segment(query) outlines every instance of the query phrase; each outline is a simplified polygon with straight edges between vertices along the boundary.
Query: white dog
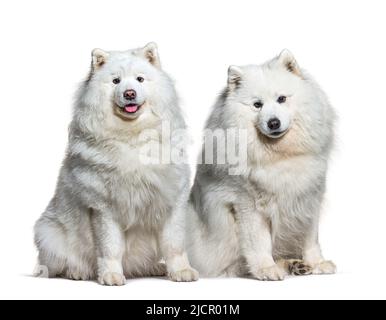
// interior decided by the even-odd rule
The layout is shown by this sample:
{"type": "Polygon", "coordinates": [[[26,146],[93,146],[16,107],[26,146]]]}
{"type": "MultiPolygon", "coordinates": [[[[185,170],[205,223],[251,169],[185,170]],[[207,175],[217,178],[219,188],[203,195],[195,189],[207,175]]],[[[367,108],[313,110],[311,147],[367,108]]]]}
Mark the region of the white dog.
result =
{"type": "MultiPolygon", "coordinates": [[[[329,274],[335,272],[336,266],[323,258],[318,241],[318,226],[321,207],[325,190],[328,161],[333,142],[335,115],[325,94],[308,74],[300,68],[291,53],[284,51],[280,56],[260,66],[229,67],[228,86],[217,102],[207,124],[207,131],[236,129],[245,132],[246,165],[238,174],[230,174],[232,167],[228,160],[224,164],[214,159],[214,164],[199,165],[191,197],[192,211],[190,215],[188,238],[189,253],[192,264],[203,276],[242,276],[249,275],[260,280],[282,280],[288,272],[295,274],[329,274]],[[290,261],[297,258],[302,261],[290,261]]],[[[225,154],[230,151],[223,149],[230,145],[229,136],[225,135],[214,144],[215,154],[225,154]]],[[[204,143],[203,155],[208,152],[207,143],[204,143]]],[[[240,147],[243,143],[239,141],[235,144],[240,147]]]]}
{"type": "Polygon", "coordinates": [[[93,51],[91,75],[79,90],[70,129],[68,151],[61,170],[55,195],[35,227],[35,239],[39,252],[39,264],[47,268],[49,277],[62,277],[78,280],[96,279],[103,285],[123,285],[127,277],[160,276],[167,274],[173,281],[192,281],[198,278],[197,272],[191,268],[184,250],[184,229],[186,206],[189,193],[189,169],[187,165],[175,163],[144,163],[141,159],[142,149],[149,143],[158,142],[164,124],[169,122],[172,130],[185,129],[185,123],[179,107],[173,82],[162,69],[155,44],[150,44],[143,48],[121,52],[106,52],[98,49],[93,51]]]}

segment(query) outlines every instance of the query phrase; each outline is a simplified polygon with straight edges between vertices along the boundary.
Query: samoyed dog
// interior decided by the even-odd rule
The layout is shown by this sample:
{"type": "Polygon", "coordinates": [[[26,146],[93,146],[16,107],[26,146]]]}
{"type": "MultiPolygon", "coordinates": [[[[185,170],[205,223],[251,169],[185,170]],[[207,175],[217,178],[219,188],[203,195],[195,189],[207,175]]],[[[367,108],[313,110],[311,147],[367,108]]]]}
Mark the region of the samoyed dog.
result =
{"type": "Polygon", "coordinates": [[[198,273],[190,267],[184,248],[184,229],[186,206],[189,195],[189,167],[181,162],[146,162],[142,156],[144,150],[149,143],[153,146],[159,142],[163,144],[169,143],[169,149],[178,148],[181,154],[185,152],[183,144],[173,145],[173,139],[160,140],[162,128],[167,123],[171,132],[185,129],[185,123],[178,102],[173,82],[162,69],[156,45],[152,43],[143,48],[120,52],[108,52],[97,49],[92,52],[92,66],[89,78],[79,89],[70,126],[68,150],[61,169],[55,195],[35,227],[35,240],[39,253],[39,270],[46,270],[49,277],[63,277],[76,280],[95,280],[104,285],[124,285],[127,277],[167,276],[173,281],[193,281],[198,279],[198,273]]]}
{"type": "MultiPolygon", "coordinates": [[[[216,135],[217,142],[213,143],[214,153],[218,157],[211,163],[203,162],[199,165],[191,196],[191,212],[189,216],[188,249],[192,265],[204,276],[249,276],[261,280],[283,280],[287,274],[331,274],[336,272],[335,264],[323,258],[318,239],[318,225],[326,184],[326,175],[330,152],[333,147],[335,114],[325,94],[307,72],[300,68],[293,55],[288,51],[283,51],[280,56],[260,66],[252,65],[240,67],[230,66],[227,87],[216,103],[206,126],[208,132],[228,131],[237,128],[239,133],[236,143],[229,142],[229,135],[216,135]],[[225,162],[217,161],[220,153],[227,155],[229,145],[238,145],[240,152],[245,152],[245,165],[235,172],[227,157],[225,162]]],[[[205,140],[202,154],[208,153],[208,141],[205,140]]]]}

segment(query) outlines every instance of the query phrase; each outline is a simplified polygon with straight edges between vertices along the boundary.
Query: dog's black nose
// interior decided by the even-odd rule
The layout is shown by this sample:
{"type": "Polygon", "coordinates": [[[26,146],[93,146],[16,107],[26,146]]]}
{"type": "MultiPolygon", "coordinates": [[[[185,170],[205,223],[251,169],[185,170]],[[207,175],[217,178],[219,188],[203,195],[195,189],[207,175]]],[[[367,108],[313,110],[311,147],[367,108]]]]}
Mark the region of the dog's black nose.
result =
{"type": "Polygon", "coordinates": [[[268,120],[268,128],[271,130],[276,130],[280,128],[281,127],[281,123],[279,119],[275,118],[268,120]]]}
{"type": "Polygon", "coordinates": [[[125,94],[123,94],[125,99],[128,100],[133,100],[135,99],[137,95],[135,90],[128,90],[123,93],[125,94]]]}

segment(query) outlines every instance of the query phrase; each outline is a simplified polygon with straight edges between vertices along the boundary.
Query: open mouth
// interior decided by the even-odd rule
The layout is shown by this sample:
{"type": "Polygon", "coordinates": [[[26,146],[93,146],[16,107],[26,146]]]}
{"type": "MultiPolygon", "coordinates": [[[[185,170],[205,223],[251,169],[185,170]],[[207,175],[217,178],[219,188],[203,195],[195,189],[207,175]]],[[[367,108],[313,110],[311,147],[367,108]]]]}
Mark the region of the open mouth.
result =
{"type": "Polygon", "coordinates": [[[140,110],[141,106],[137,104],[127,104],[129,105],[125,105],[122,109],[122,111],[128,114],[135,114],[140,110]]]}
{"type": "Polygon", "coordinates": [[[122,106],[120,106],[116,104],[115,110],[115,114],[120,117],[124,120],[133,120],[139,117],[141,109],[143,105],[144,104],[141,105],[133,103],[122,106]]]}

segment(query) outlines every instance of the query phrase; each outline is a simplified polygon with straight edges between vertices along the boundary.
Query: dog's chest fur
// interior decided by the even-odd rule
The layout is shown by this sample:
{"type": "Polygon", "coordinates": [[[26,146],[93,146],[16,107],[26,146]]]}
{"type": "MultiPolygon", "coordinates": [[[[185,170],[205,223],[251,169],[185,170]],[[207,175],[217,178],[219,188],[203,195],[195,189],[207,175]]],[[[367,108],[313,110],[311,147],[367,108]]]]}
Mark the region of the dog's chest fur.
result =
{"type": "Polygon", "coordinates": [[[122,224],[128,228],[135,225],[140,225],[151,229],[161,225],[171,213],[176,193],[171,192],[178,186],[172,182],[177,179],[172,170],[166,168],[154,167],[147,167],[138,167],[124,176],[120,174],[112,174],[109,181],[111,196],[111,201],[117,214],[121,220],[122,224]]]}
{"type": "Polygon", "coordinates": [[[108,148],[97,148],[96,150],[88,149],[84,150],[88,157],[93,167],[97,169],[104,185],[107,205],[112,208],[123,227],[127,229],[134,226],[142,226],[148,229],[159,228],[170,214],[176,201],[177,192],[179,185],[179,177],[176,168],[171,165],[155,164],[144,164],[140,157],[141,145],[135,145],[127,143],[115,142],[108,148]]]}
{"type": "Polygon", "coordinates": [[[296,198],[308,192],[318,186],[324,180],[326,171],[326,164],[325,160],[311,156],[298,156],[285,159],[279,161],[262,165],[257,165],[251,168],[249,178],[250,181],[257,186],[259,192],[264,192],[273,196],[279,199],[282,198],[286,201],[296,198]]]}

